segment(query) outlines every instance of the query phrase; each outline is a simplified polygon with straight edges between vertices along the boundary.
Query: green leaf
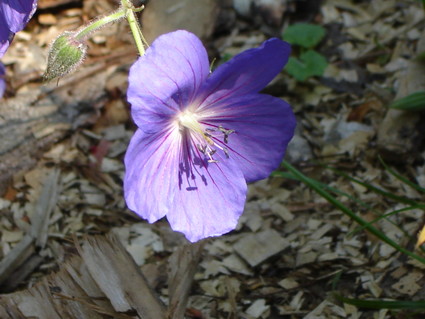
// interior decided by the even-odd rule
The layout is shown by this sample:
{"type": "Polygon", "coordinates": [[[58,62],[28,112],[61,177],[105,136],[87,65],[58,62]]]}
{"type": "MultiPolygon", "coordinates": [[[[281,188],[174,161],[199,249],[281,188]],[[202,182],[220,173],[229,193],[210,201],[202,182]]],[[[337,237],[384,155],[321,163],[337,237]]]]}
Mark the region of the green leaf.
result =
{"type": "Polygon", "coordinates": [[[299,81],[304,81],[308,78],[312,76],[322,76],[328,64],[325,57],[319,53],[313,50],[309,50],[301,54],[299,59],[292,57],[290,57],[286,66],[285,70],[299,81]]]}
{"type": "Polygon", "coordinates": [[[392,108],[399,109],[407,111],[414,111],[425,110],[425,91],[418,91],[395,101],[388,107],[392,108]]]}
{"type": "Polygon", "coordinates": [[[377,309],[405,309],[412,310],[421,309],[425,309],[425,301],[408,301],[386,300],[367,300],[348,298],[342,296],[338,294],[333,294],[337,299],[345,303],[353,305],[360,308],[377,309]]]}
{"type": "Polygon", "coordinates": [[[307,69],[305,64],[298,59],[290,56],[287,64],[284,69],[292,76],[299,81],[303,81],[309,77],[310,75],[307,69]]]}
{"type": "Polygon", "coordinates": [[[291,44],[300,46],[306,48],[313,48],[322,40],[326,33],[326,30],[321,26],[312,24],[304,23],[295,24],[290,26],[284,31],[283,35],[283,39],[291,44]]]}

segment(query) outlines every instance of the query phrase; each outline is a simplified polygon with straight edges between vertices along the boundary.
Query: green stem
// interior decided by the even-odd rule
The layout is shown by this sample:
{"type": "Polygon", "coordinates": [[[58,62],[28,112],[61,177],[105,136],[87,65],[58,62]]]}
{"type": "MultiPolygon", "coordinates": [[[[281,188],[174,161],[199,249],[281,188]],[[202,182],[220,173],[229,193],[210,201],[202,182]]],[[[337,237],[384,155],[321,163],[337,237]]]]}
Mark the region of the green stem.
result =
{"type": "Polygon", "coordinates": [[[145,52],[144,45],[146,42],[143,37],[138,21],[136,17],[135,12],[140,12],[144,8],[143,6],[139,8],[134,8],[133,4],[128,0],[121,0],[122,7],[125,8],[126,16],[128,22],[136,44],[136,46],[138,50],[140,55],[143,56],[145,52]]]}
{"type": "Polygon", "coordinates": [[[82,29],[76,34],[75,38],[78,40],[83,40],[91,33],[104,26],[109,23],[116,21],[125,17],[126,15],[126,10],[120,9],[119,10],[113,13],[112,14],[101,18],[88,25],[88,26],[82,29]]]}

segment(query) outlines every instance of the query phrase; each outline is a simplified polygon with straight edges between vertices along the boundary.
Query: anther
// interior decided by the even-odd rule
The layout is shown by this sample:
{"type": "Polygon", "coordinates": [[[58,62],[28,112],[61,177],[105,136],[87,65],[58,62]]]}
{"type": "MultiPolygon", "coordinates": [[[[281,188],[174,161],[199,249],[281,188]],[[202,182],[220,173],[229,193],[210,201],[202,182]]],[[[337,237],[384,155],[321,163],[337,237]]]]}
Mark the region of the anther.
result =
{"type": "Polygon", "coordinates": [[[228,149],[225,147],[223,147],[223,151],[225,154],[226,158],[230,158],[228,149]]]}
{"type": "Polygon", "coordinates": [[[226,135],[230,135],[230,134],[235,132],[235,130],[229,129],[231,130],[226,129],[222,126],[220,125],[218,128],[222,133],[226,135]]]}
{"type": "Polygon", "coordinates": [[[230,128],[230,130],[226,129],[222,126],[220,126],[219,125],[218,130],[223,133],[224,137],[223,139],[226,144],[228,143],[228,139],[229,135],[235,132],[235,130],[231,130],[230,128]]]}
{"type": "Polygon", "coordinates": [[[206,154],[206,146],[201,146],[200,144],[196,144],[196,146],[200,152],[204,154],[205,156],[206,154]]]}

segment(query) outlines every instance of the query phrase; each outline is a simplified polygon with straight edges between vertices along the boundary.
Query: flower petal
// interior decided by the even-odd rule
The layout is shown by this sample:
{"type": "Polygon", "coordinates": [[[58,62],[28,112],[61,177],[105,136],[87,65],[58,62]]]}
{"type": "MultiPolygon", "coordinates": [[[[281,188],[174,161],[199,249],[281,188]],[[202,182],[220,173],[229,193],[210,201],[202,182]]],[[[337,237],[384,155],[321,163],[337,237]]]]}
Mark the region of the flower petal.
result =
{"type": "Polygon", "coordinates": [[[5,21],[8,27],[11,32],[15,33],[22,30],[28,22],[36,10],[37,2],[36,0],[2,0],[0,4],[0,13],[5,17],[5,21]]]}
{"type": "Polygon", "coordinates": [[[10,34],[13,38],[13,33],[10,32],[6,24],[4,17],[0,11],[0,59],[4,55],[10,44],[11,39],[10,36],[10,34]]]}
{"type": "Polygon", "coordinates": [[[188,240],[194,242],[207,237],[220,235],[235,229],[239,217],[243,211],[247,188],[245,180],[242,173],[233,160],[225,158],[224,154],[217,152],[214,156],[220,163],[207,163],[203,155],[186,142],[182,142],[180,133],[171,131],[165,134],[150,134],[137,130],[131,141],[125,157],[126,171],[124,181],[124,194],[128,207],[151,223],[156,221],[166,215],[173,230],[184,233],[188,240]]]}
{"type": "Polygon", "coordinates": [[[139,129],[135,133],[131,140],[124,159],[126,168],[124,180],[124,196],[128,207],[145,219],[152,223],[165,216],[169,211],[171,206],[170,203],[178,183],[178,163],[180,147],[180,133],[173,131],[167,131],[156,134],[148,134],[139,129]]]}
{"type": "Polygon", "coordinates": [[[131,67],[129,77],[128,100],[132,106],[132,115],[135,122],[144,132],[155,132],[163,128],[163,124],[178,111],[189,105],[193,99],[200,86],[209,74],[209,65],[207,53],[202,43],[194,34],[181,30],[160,36],[153,43],[151,47],[146,50],[146,54],[138,59],[131,67]]]}
{"type": "Polygon", "coordinates": [[[0,99],[2,98],[6,89],[5,74],[5,69],[4,65],[0,62],[0,99]]]}
{"type": "Polygon", "coordinates": [[[246,94],[255,93],[264,88],[282,69],[287,62],[291,49],[289,44],[276,38],[273,38],[264,42],[260,47],[247,50],[237,55],[227,62],[218,67],[207,80],[201,90],[199,103],[201,109],[217,102],[221,99],[233,96],[241,96],[246,94]]]}
{"type": "Polygon", "coordinates": [[[37,0],[2,0],[0,3],[0,58],[4,55],[12,40],[15,33],[22,30],[28,22],[34,13],[36,9],[37,5],[37,0]]]}
{"type": "Polygon", "coordinates": [[[193,243],[207,237],[222,235],[236,228],[238,220],[243,211],[247,190],[247,186],[242,173],[233,159],[227,159],[220,150],[213,156],[219,163],[208,163],[204,157],[192,148],[190,157],[193,162],[180,163],[181,174],[180,186],[176,187],[173,199],[172,209],[167,213],[167,218],[173,230],[184,233],[187,239],[193,243]]]}
{"type": "Polygon", "coordinates": [[[226,103],[216,104],[201,113],[202,123],[207,127],[217,127],[221,125],[226,129],[236,130],[228,136],[228,145],[222,141],[216,140],[229,150],[229,156],[235,160],[242,171],[247,182],[251,182],[268,177],[271,172],[278,167],[284,155],[288,143],[293,136],[296,124],[294,115],[288,103],[279,98],[261,94],[251,94],[226,100],[226,103]]]}

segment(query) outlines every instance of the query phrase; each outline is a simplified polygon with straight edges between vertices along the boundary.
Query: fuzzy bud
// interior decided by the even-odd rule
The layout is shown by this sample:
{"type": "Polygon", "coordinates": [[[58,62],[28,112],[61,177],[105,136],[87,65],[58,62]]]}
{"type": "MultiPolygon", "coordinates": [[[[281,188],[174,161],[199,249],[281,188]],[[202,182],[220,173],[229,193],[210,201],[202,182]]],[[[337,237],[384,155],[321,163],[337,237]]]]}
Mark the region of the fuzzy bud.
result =
{"type": "Polygon", "coordinates": [[[85,57],[87,48],[86,44],[76,39],[74,32],[65,32],[54,40],[51,45],[48,57],[47,65],[47,69],[44,75],[45,80],[49,81],[57,77],[61,77],[72,72],[81,64],[85,57]]]}

